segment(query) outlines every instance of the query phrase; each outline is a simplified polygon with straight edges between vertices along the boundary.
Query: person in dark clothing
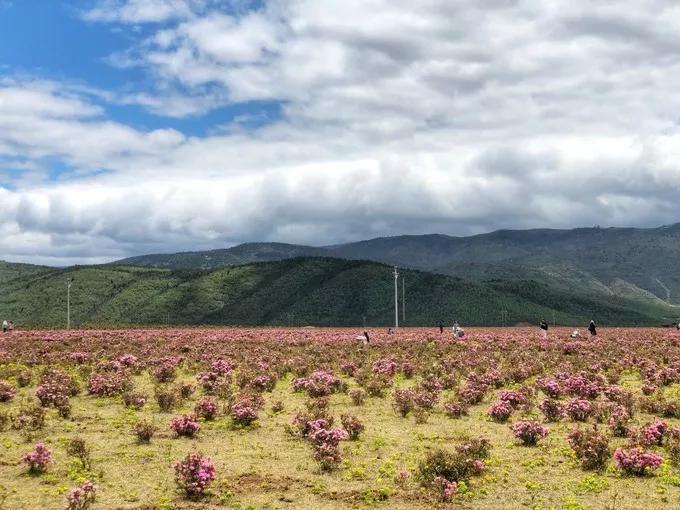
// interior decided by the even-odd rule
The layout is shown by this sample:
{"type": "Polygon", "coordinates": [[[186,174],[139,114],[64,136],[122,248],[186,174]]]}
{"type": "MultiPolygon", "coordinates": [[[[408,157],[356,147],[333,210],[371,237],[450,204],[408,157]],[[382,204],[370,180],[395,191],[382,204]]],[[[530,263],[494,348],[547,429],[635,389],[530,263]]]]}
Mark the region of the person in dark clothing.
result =
{"type": "Polygon", "coordinates": [[[548,329],[548,322],[543,319],[542,318],[539,325],[542,332],[543,337],[545,338],[547,337],[548,329]]]}
{"type": "Polygon", "coordinates": [[[590,331],[591,336],[596,336],[597,334],[596,326],[594,320],[591,320],[589,325],[588,328],[589,333],[590,331]]]}
{"type": "Polygon", "coordinates": [[[363,333],[364,336],[366,340],[366,343],[370,343],[370,340],[368,332],[365,330],[363,333]]]}
{"type": "Polygon", "coordinates": [[[439,325],[440,334],[442,334],[444,332],[444,328],[443,323],[440,322],[439,325]]]}

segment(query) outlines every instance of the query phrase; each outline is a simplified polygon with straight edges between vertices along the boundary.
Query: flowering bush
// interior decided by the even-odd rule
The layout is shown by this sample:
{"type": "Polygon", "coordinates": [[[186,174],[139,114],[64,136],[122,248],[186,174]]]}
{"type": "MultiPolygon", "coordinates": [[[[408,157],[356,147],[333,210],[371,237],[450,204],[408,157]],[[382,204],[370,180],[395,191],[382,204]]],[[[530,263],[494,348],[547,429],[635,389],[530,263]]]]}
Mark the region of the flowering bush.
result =
{"type": "Polygon", "coordinates": [[[170,428],[175,432],[177,436],[192,437],[200,430],[201,426],[194,416],[188,415],[183,415],[172,418],[170,428]]]}
{"type": "Polygon", "coordinates": [[[582,399],[574,398],[567,402],[564,409],[566,414],[574,421],[586,421],[593,412],[593,406],[590,401],[582,399]]]}
{"type": "Polygon", "coordinates": [[[621,406],[616,406],[611,410],[608,423],[612,435],[616,437],[626,437],[629,433],[628,423],[630,419],[630,416],[627,410],[621,406]]]}
{"type": "Polygon", "coordinates": [[[561,390],[559,382],[553,378],[548,378],[542,377],[537,380],[536,384],[539,389],[549,397],[554,398],[554,399],[559,398],[561,394],[561,390]]]}
{"type": "Polygon", "coordinates": [[[79,437],[73,437],[69,442],[67,448],[67,454],[78,459],[84,467],[89,469],[91,464],[90,451],[85,440],[79,437]]]}
{"type": "Polygon", "coordinates": [[[608,437],[594,430],[588,430],[584,431],[576,429],[569,434],[568,439],[569,444],[572,449],[581,463],[582,468],[586,470],[597,469],[603,469],[608,461],[610,453],[608,437]]]}
{"type": "Polygon", "coordinates": [[[374,374],[378,375],[382,375],[390,377],[394,377],[396,373],[398,367],[397,363],[393,360],[388,358],[384,358],[378,360],[373,363],[372,369],[374,374]]]}
{"type": "Polygon", "coordinates": [[[89,509],[96,499],[97,486],[89,480],[79,486],[70,490],[66,497],[67,503],[67,510],[85,510],[89,509]]]}
{"type": "Polygon", "coordinates": [[[248,426],[255,422],[259,417],[258,412],[263,402],[251,396],[242,396],[231,406],[230,415],[234,424],[241,426],[248,426]]]}
{"type": "Polygon", "coordinates": [[[406,379],[411,379],[414,375],[416,370],[414,364],[409,361],[404,361],[406,362],[403,362],[400,369],[402,374],[403,374],[406,379]]]}
{"type": "Polygon", "coordinates": [[[173,381],[176,377],[177,361],[176,359],[165,359],[158,364],[153,370],[152,375],[156,382],[161,383],[165,383],[173,381]]]}
{"type": "Polygon", "coordinates": [[[513,409],[510,404],[501,401],[493,404],[487,409],[487,413],[492,420],[499,423],[503,423],[507,421],[511,415],[513,411],[513,409]]]}
{"type": "Polygon", "coordinates": [[[539,422],[535,421],[520,421],[510,426],[513,433],[524,445],[529,446],[535,445],[540,440],[548,436],[549,430],[539,422]]]}
{"type": "Polygon", "coordinates": [[[181,397],[181,398],[186,399],[190,398],[195,392],[197,387],[193,384],[186,382],[182,382],[179,386],[179,393],[181,397]]]}
{"type": "Polygon", "coordinates": [[[392,407],[398,415],[405,417],[414,409],[415,403],[414,404],[415,391],[411,388],[399,388],[394,391],[392,407]]]}
{"type": "Polygon", "coordinates": [[[564,415],[564,409],[563,405],[559,401],[552,398],[547,398],[541,402],[538,407],[545,417],[546,421],[551,422],[556,422],[562,419],[564,415]]]}
{"type": "Polygon", "coordinates": [[[366,393],[363,389],[359,388],[356,388],[349,390],[349,395],[351,400],[354,405],[358,406],[363,405],[364,401],[365,401],[366,393]]]}
{"type": "Polygon", "coordinates": [[[217,415],[218,411],[218,406],[217,401],[213,398],[206,396],[200,399],[196,404],[194,410],[195,415],[209,421],[214,419],[217,415]]]}
{"type": "Polygon", "coordinates": [[[203,495],[205,491],[215,479],[215,468],[213,462],[209,457],[196,453],[189,453],[183,460],[174,462],[173,465],[175,472],[175,481],[177,485],[185,494],[188,498],[197,498],[203,495]]]}
{"type": "Polygon", "coordinates": [[[499,400],[503,403],[507,404],[514,409],[526,404],[529,399],[525,393],[512,390],[504,390],[499,392],[499,400]]]}
{"type": "Polygon", "coordinates": [[[159,407],[161,412],[168,412],[172,410],[177,404],[179,399],[177,389],[170,386],[159,386],[155,388],[155,399],[159,407]]]}
{"type": "Polygon", "coordinates": [[[440,497],[443,502],[449,502],[455,494],[457,490],[458,486],[457,482],[448,480],[441,476],[436,476],[434,479],[434,486],[439,489],[440,497]]]}
{"type": "Polygon", "coordinates": [[[455,419],[460,418],[468,415],[468,406],[461,402],[453,401],[448,401],[444,403],[444,408],[447,415],[451,418],[455,419]]]}
{"type": "Polygon", "coordinates": [[[467,382],[459,388],[458,393],[460,400],[464,403],[470,405],[479,404],[483,399],[487,391],[488,387],[482,384],[473,382],[467,382]]]}
{"type": "Polygon", "coordinates": [[[27,465],[30,474],[39,474],[45,472],[52,458],[52,451],[46,447],[43,443],[37,443],[32,451],[27,453],[22,457],[22,461],[27,465]]]}
{"type": "Polygon", "coordinates": [[[314,458],[319,464],[322,471],[330,471],[336,468],[342,460],[342,457],[339,448],[340,441],[347,439],[349,435],[343,429],[337,428],[330,428],[324,419],[309,422],[309,432],[307,436],[311,442],[314,449],[314,458]]]}
{"type": "Polygon", "coordinates": [[[670,431],[668,435],[668,439],[666,447],[671,460],[676,466],[680,466],[680,426],[674,426],[670,431]]]}
{"type": "Polygon", "coordinates": [[[312,373],[309,377],[297,378],[292,381],[294,391],[306,391],[312,397],[326,396],[339,391],[342,387],[342,381],[333,375],[332,372],[325,370],[319,370],[312,373]]]}
{"type": "Polygon", "coordinates": [[[641,435],[641,443],[645,446],[661,446],[668,428],[667,422],[658,420],[654,422],[647,424],[642,428],[641,435]]]}
{"type": "Polygon", "coordinates": [[[134,409],[138,410],[142,408],[146,403],[148,399],[147,395],[139,392],[129,391],[124,393],[122,397],[125,407],[134,409]]]}
{"type": "Polygon", "coordinates": [[[12,400],[16,394],[16,389],[9,383],[5,381],[0,381],[0,402],[8,402],[12,400]]]}
{"type": "Polygon", "coordinates": [[[661,464],[664,458],[659,455],[652,452],[648,452],[638,448],[632,448],[628,450],[618,448],[614,453],[614,458],[617,469],[626,474],[638,476],[643,476],[646,472],[657,469],[661,464]]]}
{"type": "Polygon", "coordinates": [[[137,438],[140,443],[149,443],[154,434],[156,430],[156,426],[153,422],[148,420],[143,419],[133,424],[133,431],[137,438]]]}
{"type": "Polygon", "coordinates": [[[350,440],[357,440],[365,428],[364,424],[355,416],[350,415],[346,414],[341,414],[341,422],[343,427],[347,433],[350,440]]]}
{"type": "Polygon", "coordinates": [[[88,384],[88,390],[90,394],[104,397],[119,395],[130,389],[132,385],[128,375],[123,371],[110,371],[97,373],[90,377],[88,384]]]}

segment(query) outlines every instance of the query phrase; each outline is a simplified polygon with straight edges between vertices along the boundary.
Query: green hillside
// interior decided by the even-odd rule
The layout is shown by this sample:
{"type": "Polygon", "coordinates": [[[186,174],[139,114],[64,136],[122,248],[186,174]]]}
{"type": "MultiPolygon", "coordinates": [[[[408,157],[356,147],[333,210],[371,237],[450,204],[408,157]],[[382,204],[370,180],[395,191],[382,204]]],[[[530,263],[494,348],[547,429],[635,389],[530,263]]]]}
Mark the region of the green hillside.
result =
{"type": "Polygon", "coordinates": [[[650,229],[622,228],[584,228],[569,230],[540,229],[532,230],[506,230],[468,237],[454,237],[442,235],[422,235],[387,237],[321,248],[273,243],[249,243],[226,249],[201,252],[141,256],[119,262],[123,264],[170,268],[214,268],[226,265],[286,259],[299,256],[324,256],[356,260],[367,260],[459,277],[480,282],[491,280],[536,280],[558,290],[579,294],[590,293],[594,299],[601,299],[603,295],[613,295],[649,301],[653,298],[670,303],[680,304],[680,224],[650,229]]]}
{"type": "MultiPolygon", "coordinates": [[[[15,276],[5,280],[0,298],[0,317],[12,318],[19,326],[60,327],[65,323],[67,277],[73,279],[71,293],[72,325],[85,327],[170,324],[175,325],[315,325],[360,326],[365,322],[370,326],[388,326],[394,321],[392,268],[378,263],[327,258],[297,258],[288,260],[227,267],[211,270],[178,270],[116,266],[99,266],[29,271],[25,267],[17,268],[15,276]]],[[[536,322],[543,317],[551,321],[554,310],[558,323],[583,325],[592,317],[604,324],[659,324],[676,310],[660,302],[643,303],[629,298],[598,299],[556,290],[535,281],[472,283],[453,277],[415,271],[401,271],[406,283],[406,325],[422,325],[451,324],[455,319],[464,324],[491,325],[501,323],[501,310],[508,310],[508,323],[536,322]]]]}

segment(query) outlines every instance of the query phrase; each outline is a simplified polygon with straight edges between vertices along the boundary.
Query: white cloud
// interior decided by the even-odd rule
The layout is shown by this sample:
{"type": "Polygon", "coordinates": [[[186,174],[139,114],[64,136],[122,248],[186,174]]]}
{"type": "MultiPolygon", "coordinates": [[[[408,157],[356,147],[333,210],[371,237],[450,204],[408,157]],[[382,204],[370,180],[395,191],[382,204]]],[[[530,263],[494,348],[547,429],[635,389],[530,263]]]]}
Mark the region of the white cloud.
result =
{"type": "Polygon", "coordinates": [[[123,53],[126,65],[142,66],[157,83],[158,89],[100,93],[47,82],[0,82],[0,153],[31,178],[11,180],[17,189],[0,191],[0,222],[5,234],[0,256],[44,261],[54,255],[73,262],[74,257],[115,258],[131,253],[214,247],[246,240],[275,240],[321,244],[388,234],[433,232],[465,234],[499,228],[593,225],[651,225],[678,221],[676,199],[680,191],[680,135],[678,131],[680,64],[675,57],[680,46],[680,9],[670,0],[618,2],[491,0],[483,2],[460,0],[273,0],[251,12],[236,3],[166,0],[144,1],[105,1],[86,14],[88,20],[129,24],[159,22],[150,35],[123,53]],[[267,99],[281,104],[285,117],[252,132],[234,124],[218,127],[205,137],[187,136],[173,130],[144,131],[108,119],[100,102],[135,103],[164,116],[196,115],[221,105],[267,99]],[[83,177],[56,184],[37,179],[44,157],[57,157],[77,169],[83,177]]]}

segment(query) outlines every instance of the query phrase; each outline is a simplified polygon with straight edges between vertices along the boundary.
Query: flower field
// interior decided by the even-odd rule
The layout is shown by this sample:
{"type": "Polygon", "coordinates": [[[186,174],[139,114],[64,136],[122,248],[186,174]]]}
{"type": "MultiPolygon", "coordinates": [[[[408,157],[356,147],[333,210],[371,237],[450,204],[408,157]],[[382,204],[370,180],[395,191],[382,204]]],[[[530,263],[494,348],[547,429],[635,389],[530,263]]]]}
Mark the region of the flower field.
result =
{"type": "Polygon", "coordinates": [[[535,329],[470,329],[461,340],[433,329],[404,329],[389,335],[383,330],[369,330],[370,345],[357,343],[355,329],[199,329],[16,332],[0,336],[0,509],[82,509],[261,508],[275,509],[392,508],[672,509],[680,507],[680,333],[669,329],[603,329],[597,337],[571,340],[567,330],[553,329],[546,340],[535,329]]]}

